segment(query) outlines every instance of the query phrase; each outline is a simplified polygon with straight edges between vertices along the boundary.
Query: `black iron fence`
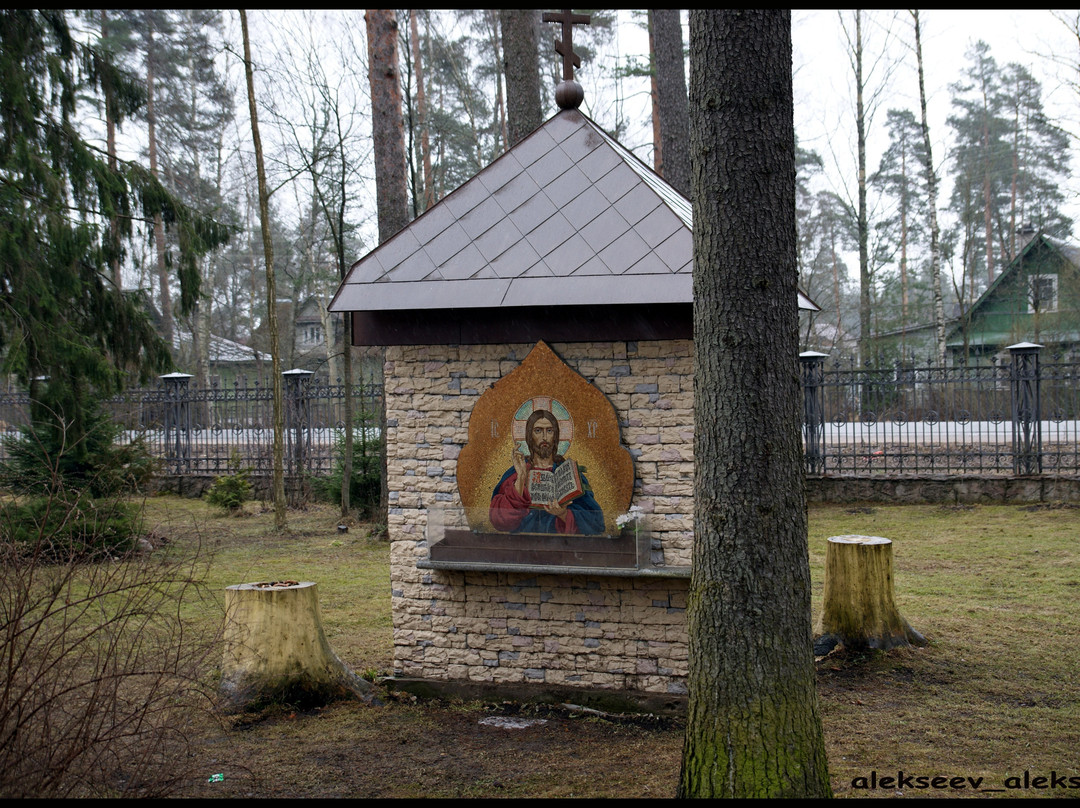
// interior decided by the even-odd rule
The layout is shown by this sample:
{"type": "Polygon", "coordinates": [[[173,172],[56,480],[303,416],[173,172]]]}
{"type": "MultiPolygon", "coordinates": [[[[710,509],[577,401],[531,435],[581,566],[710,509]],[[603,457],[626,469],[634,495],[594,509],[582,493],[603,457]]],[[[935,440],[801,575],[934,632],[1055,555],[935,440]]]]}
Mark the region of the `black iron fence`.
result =
{"type": "Polygon", "coordinates": [[[804,396],[804,435],[806,470],[812,474],[841,475],[979,475],[1080,474],[1080,363],[1042,362],[1040,346],[1024,343],[1011,347],[1009,359],[997,365],[980,366],[930,367],[899,366],[885,370],[867,370],[830,363],[825,355],[809,352],[801,355],[804,396]]]}
{"type": "MultiPolygon", "coordinates": [[[[273,397],[271,384],[239,378],[231,385],[194,386],[191,375],[177,373],[163,376],[157,386],[147,389],[130,389],[109,400],[108,406],[121,428],[121,441],[142,440],[150,453],[161,460],[161,473],[172,476],[219,476],[247,467],[254,476],[271,475],[273,462],[273,397]]],[[[292,370],[283,374],[284,457],[287,476],[329,474],[340,452],[345,425],[345,385],[320,378],[307,371],[292,370]]],[[[353,427],[356,438],[365,436],[374,442],[379,436],[380,386],[362,383],[353,387],[353,427]]],[[[27,420],[29,397],[25,391],[0,392],[0,429],[12,436],[27,420]]]]}
{"type": "MultiPolygon", "coordinates": [[[[813,352],[801,355],[804,411],[803,426],[806,471],[818,475],[1080,475],[1080,363],[1042,361],[1039,345],[1022,344],[1011,348],[1008,361],[990,366],[926,367],[900,366],[884,370],[858,369],[813,352]]],[[[273,439],[272,386],[240,379],[228,386],[196,387],[187,374],[169,374],[153,389],[131,389],[109,401],[124,440],[140,439],[161,462],[164,474],[215,476],[248,467],[255,476],[271,474],[273,439]]],[[[332,471],[344,431],[345,387],[302,370],[283,373],[286,474],[322,476],[332,471]]],[[[375,385],[356,385],[353,390],[354,436],[377,439],[381,389],[375,385]]],[[[13,435],[27,420],[28,394],[20,391],[0,392],[0,431],[13,435]]]]}

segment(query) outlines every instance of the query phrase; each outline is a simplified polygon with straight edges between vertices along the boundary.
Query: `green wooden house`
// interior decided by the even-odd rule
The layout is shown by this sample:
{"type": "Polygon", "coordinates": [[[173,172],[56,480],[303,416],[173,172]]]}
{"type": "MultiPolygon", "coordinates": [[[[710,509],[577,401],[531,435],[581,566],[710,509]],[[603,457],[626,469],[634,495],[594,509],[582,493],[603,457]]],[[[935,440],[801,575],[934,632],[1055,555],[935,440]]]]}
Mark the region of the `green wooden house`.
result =
{"type": "Polygon", "coordinates": [[[946,336],[947,347],[953,359],[973,361],[1002,354],[1009,345],[1025,341],[1041,344],[1054,354],[1080,351],[1080,248],[1039,233],[1032,238],[970,308],[955,321],[946,336]]]}

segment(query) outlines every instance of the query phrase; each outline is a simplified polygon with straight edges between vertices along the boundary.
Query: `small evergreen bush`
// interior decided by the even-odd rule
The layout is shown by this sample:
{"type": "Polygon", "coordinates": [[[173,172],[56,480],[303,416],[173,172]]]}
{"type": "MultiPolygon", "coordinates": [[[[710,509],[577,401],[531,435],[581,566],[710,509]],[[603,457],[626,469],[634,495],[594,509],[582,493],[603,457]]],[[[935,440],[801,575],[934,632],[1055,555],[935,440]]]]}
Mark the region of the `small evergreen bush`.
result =
{"type": "Polygon", "coordinates": [[[84,494],[96,498],[127,494],[141,489],[151,480],[156,470],[157,461],[150,455],[140,438],[119,445],[120,429],[96,400],[86,404],[86,425],[81,439],[72,443],[65,432],[51,422],[34,423],[21,429],[17,437],[4,439],[7,459],[0,464],[0,487],[15,493],[36,496],[49,496],[57,492],[66,492],[65,499],[84,494]]]}
{"type": "Polygon", "coordinates": [[[7,503],[0,510],[0,541],[22,548],[23,553],[36,552],[48,561],[66,561],[70,559],[94,560],[111,556],[123,556],[135,549],[143,525],[138,506],[116,499],[102,499],[85,497],[70,502],[56,497],[37,496],[7,503]]]}
{"type": "Polygon", "coordinates": [[[85,402],[84,421],[79,430],[68,430],[59,418],[43,418],[21,429],[17,436],[3,440],[8,458],[0,463],[0,488],[18,497],[0,508],[0,541],[26,552],[32,551],[51,561],[88,560],[103,556],[121,556],[133,550],[143,529],[138,508],[122,500],[150,481],[157,465],[140,440],[118,445],[120,430],[95,398],[85,402]]]}
{"type": "MultiPolygon", "coordinates": [[[[358,511],[363,519],[370,518],[378,508],[381,488],[381,464],[380,460],[381,440],[362,428],[354,430],[352,471],[349,484],[350,498],[350,507],[358,511]]],[[[335,457],[332,472],[328,476],[312,479],[312,489],[316,499],[341,505],[342,482],[344,471],[345,436],[343,431],[335,439],[335,457]]]]}
{"type": "Polygon", "coordinates": [[[234,450],[230,460],[230,468],[235,469],[234,473],[216,478],[206,493],[206,498],[209,503],[235,514],[241,510],[244,502],[251,498],[252,486],[250,479],[250,469],[240,467],[239,453],[234,450]]]}

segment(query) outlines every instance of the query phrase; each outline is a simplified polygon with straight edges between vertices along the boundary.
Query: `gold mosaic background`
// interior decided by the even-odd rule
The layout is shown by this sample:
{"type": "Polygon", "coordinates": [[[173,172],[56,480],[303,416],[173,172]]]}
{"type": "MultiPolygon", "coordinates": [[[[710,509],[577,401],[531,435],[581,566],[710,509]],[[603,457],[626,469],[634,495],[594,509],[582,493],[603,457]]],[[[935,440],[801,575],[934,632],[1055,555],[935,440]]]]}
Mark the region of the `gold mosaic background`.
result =
{"type": "Polygon", "coordinates": [[[603,393],[562,361],[542,340],[530,352],[521,365],[494,384],[475,404],[469,422],[468,442],[458,458],[457,474],[460,497],[471,529],[484,532],[494,532],[489,517],[489,507],[493,491],[500,478],[512,465],[514,416],[523,403],[536,397],[550,397],[565,406],[573,420],[573,438],[564,456],[576,460],[583,469],[592,487],[594,496],[604,513],[606,530],[611,536],[619,533],[614,519],[628,510],[633,491],[634,473],[632,457],[621,443],[617,415],[611,403],[603,393]]]}

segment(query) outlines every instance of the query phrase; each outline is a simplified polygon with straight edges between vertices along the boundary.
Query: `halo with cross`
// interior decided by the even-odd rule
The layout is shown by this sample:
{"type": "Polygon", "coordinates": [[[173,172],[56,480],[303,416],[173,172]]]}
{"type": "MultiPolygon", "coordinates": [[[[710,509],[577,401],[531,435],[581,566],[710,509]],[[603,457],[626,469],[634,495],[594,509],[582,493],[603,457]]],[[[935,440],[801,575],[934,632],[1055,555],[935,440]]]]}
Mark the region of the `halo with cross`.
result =
{"type": "Polygon", "coordinates": [[[512,426],[512,436],[519,450],[528,455],[529,451],[526,439],[526,431],[527,421],[534,411],[545,410],[552,413],[558,422],[559,434],[559,442],[556,453],[565,456],[573,438],[573,420],[565,406],[559,401],[548,396],[536,396],[526,401],[520,405],[514,416],[512,426]]]}

